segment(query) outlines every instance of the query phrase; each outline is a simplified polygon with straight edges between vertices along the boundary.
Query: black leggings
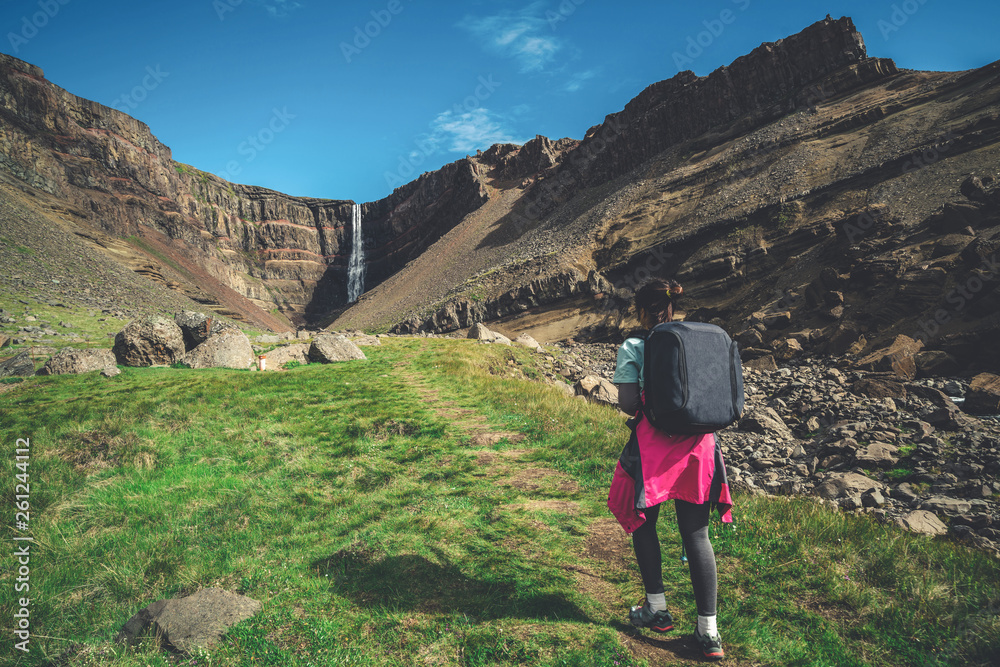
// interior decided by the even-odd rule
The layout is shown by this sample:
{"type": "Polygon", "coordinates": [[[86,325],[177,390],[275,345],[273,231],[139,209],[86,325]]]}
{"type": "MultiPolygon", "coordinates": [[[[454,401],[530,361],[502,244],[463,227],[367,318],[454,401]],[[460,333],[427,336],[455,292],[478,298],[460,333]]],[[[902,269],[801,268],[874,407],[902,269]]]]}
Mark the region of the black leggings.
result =
{"type": "MultiPolygon", "coordinates": [[[[699,615],[707,616],[716,615],[717,583],[717,570],[713,547],[708,537],[708,528],[711,503],[697,505],[676,499],[675,506],[679,529],[689,561],[690,574],[699,615]]],[[[633,545],[646,592],[650,594],[664,593],[662,577],[661,552],[656,527],[660,505],[644,509],[646,521],[633,532],[633,545]]]]}

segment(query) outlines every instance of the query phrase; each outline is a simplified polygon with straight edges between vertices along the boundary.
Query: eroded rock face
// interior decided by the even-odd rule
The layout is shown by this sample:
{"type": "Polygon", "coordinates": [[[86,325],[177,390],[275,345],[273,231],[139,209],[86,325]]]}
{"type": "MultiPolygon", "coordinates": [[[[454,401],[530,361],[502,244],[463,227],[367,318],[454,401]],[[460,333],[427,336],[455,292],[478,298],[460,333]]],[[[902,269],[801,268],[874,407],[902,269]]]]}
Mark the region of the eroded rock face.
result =
{"type": "Polygon", "coordinates": [[[76,374],[102,370],[110,368],[116,368],[117,360],[111,349],[85,349],[63,348],[47,362],[43,368],[38,371],[38,375],[76,374]]]}
{"type": "Polygon", "coordinates": [[[116,335],[113,351],[118,363],[126,366],[141,367],[156,365],[170,365],[178,361],[185,352],[183,333],[174,321],[163,317],[153,317],[130,321],[125,328],[116,335]]]}

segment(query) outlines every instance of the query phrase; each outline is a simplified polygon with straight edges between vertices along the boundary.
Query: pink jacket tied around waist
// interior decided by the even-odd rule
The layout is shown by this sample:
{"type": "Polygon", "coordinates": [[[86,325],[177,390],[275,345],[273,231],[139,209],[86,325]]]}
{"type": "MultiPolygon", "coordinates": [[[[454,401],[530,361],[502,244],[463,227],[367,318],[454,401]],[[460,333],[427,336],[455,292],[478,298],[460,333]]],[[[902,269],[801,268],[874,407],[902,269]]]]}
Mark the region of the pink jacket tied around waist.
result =
{"type": "Polygon", "coordinates": [[[619,459],[609,492],[608,507],[627,533],[631,533],[645,522],[644,509],[671,499],[677,499],[696,504],[711,502],[716,503],[723,522],[732,522],[731,509],[732,503],[720,447],[713,433],[694,435],[673,435],[657,430],[648,423],[641,412],[628,421],[632,434],[619,459]]]}

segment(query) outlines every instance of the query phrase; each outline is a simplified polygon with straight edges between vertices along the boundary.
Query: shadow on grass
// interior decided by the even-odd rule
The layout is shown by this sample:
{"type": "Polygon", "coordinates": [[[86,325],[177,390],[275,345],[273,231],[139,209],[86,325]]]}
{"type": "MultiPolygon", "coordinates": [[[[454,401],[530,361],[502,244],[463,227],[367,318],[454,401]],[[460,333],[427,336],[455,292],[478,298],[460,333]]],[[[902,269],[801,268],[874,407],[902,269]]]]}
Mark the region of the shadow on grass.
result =
{"type": "Polygon", "coordinates": [[[313,562],[310,569],[320,577],[328,577],[337,592],[364,606],[392,610],[416,611],[447,614],[462,613],[478,620],[512,618],[593,621],[564,595],[540,591],[535,580],[511,581],[502,573],[491,579],[476,579],[468,576],[442,553],[435,550],[435,555],[442,565],[419,555],[380,556],[367,547],[355,545],[313,562]]]}

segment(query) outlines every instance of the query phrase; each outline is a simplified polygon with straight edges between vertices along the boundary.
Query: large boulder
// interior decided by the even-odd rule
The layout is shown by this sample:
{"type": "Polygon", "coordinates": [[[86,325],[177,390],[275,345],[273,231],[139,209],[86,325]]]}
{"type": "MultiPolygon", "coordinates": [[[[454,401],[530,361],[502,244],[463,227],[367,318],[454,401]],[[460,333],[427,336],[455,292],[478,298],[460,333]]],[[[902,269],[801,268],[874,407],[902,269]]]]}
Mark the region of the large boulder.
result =
{"type": "Polygon", "coordinates": [[[284,364],[294,361],[304,365],[309,363],[309,353],[310,345],[303,343],[284,346],[277,348],[266,353],[265,371],[272,371],[281,370],[284,364]]]}
{"type": "Polygon", "coordinates": [[[367,358],[360,349],[343,335],[327,334],[320,334],[313,341],[309,349],[308,356],[310,361],[320,363],[330,363],[349,360],[363,360],[367,358]]]}
{"type": "Polygon", "coordinates": [[[238,369],[248,369],[254,362],[255,358],[251,343],[245,334],[241,330],[233,328],[226,328],[212,336],[182,357],[180,361],[192,368],[213,368],[218,367],[238,369]]]}
{"type": "Polygon", "coordinates": [[[588,375],[577,382],[574,386],[574,391],[576,395],[584,397],[592,401],[618,407],[618,388],[612,383],[607,380],[597,376],[588,375]]]}
{"type": "Polygon", "coordinates": [[[159,600],[142,609],[125,624],[116,639],[116,643],[136,644],[143,636],[152,635],[165,647],[189,655],[199,649],[211,649],[217,644],[230,627],[257,614],[262,608],[262,604],[257,600],[216,588],[203,589],[183,598],[159,600]]]}
{"type": "Polygon", "coordinates": [[[966,395],[966,399],[962,407],[966,411],[972,414],[991,415],[1000,414],[1000,376],[990,373],[982,373],[973,377],[966,395]]]}
{"type": "Polygon", "coordinates": [[[911,380],[915,378],[917,368],[914,356],[921,351],[922,344],[905,335],[898,335],[892,344],[868,355],[857,362],[857,367],[863,370],[892,372],[899,377],[911,380]]]}
{"type": "Polygon", "coordinates": [[[85,349],[63,348],[45,364],[43,368],[38,371],[38,375],[49,375],[76,374],[102,370],[108,368],[116,367],[117,361],[111,349],[85,349]]]}
{"type": "Polygon", "coordinates": [[[113,351],[118,363],[126,366],[141,367],[156,365],[169,365],[178,361],[186,352],[182,330],[175,322],[167,318],[154,316],[129,322],[116,336],[113,351]]]}
{"type": "Polygon", "coordinates": [[[489,329],[481,323],[476,323],[470,329],[467,337],[471,339],[476,339],[482,342],[495,343],[499,343],[507,345],[511,345],[510,339],[500,334],[489,329]]]}
{"type": "Polygon", "coordinates": [[[16,355],[0,362],[0,377],[16,376],[27,377],[35,374],[35,365],[27,350],[24,350],[16,355]]]}
{"type": "Polygon", "coordinates": [[[186,350],[190,351],[207,340],[211,336],[221,332],[226,326],[222,321],[199,312],[189,311],[183,311],[175,315],[174,321],[181,329],[186,350]]]}
{"type": "Polygon", "coordinates": [[[526,333],[522,333],[512,342],[514,343],[533,350],[540,353],[544,351],[540,344],[532,337],[526,333]]]}

